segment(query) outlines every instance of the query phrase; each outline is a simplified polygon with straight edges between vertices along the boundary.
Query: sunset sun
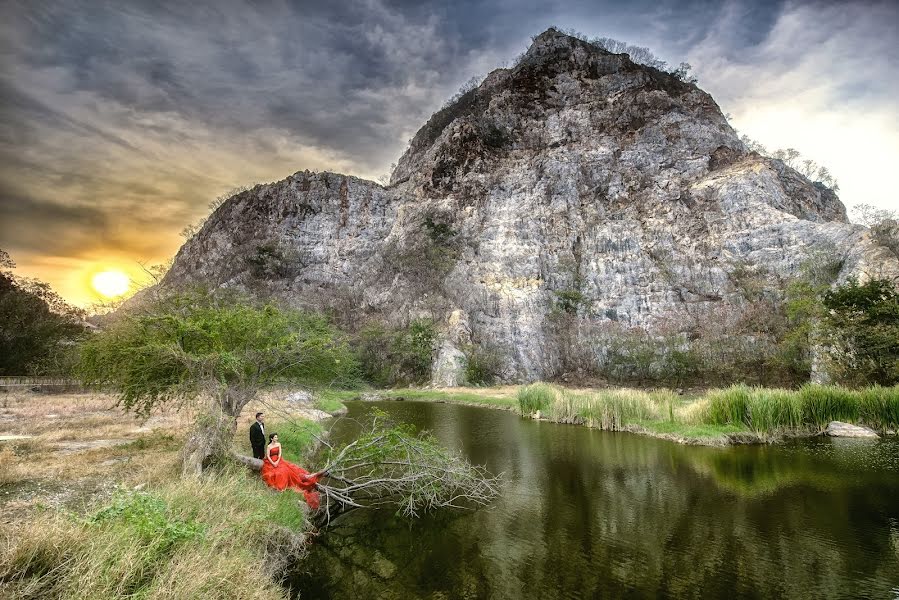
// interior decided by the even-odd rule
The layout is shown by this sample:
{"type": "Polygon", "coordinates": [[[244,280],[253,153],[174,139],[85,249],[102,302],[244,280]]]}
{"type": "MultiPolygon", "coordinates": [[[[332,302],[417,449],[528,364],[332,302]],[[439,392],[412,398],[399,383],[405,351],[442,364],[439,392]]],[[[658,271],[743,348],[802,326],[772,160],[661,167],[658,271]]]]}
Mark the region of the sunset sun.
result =
{"type": "Polygon", "coordinates": [[[91,282],[94,289],[99,293],[108,298],[113,298],[122,295],[129,289],[130,281],[129,276],[120,271],[105,271],[95,275],[91,282]]]}

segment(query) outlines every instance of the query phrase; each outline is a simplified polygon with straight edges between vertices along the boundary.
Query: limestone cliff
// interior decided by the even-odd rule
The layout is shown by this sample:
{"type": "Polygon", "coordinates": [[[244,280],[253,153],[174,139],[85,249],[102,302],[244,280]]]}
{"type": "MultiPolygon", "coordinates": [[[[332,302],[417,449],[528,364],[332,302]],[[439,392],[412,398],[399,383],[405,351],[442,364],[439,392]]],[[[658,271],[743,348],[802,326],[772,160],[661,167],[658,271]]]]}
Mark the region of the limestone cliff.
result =
{"type": "Polygon", "coordinates": [[[531,380],[559,373],[574,348],[601,356],[603,325],[671,331],[688,316],[712,315],[723,306],[739,311],[746,301],[739,280],[747,271],[770,273],[779,282],[795,274],[809,257],[825,251],[842,265],[839,276],[899,275],[896,256],[873,242],[866,228],[848,224],[844,206],[830,190],[806,179],[779,161],[747,152],[709,94],[666,73],[633,63],[626,54],[612,54],[552,29],[539,36],[515,68],[494,70],[481,85],[434,115],[417,133],[386,186],[333,173],[299,172],[282,181],[257,187],[230,198],[180,251],[163,286],[203,282],[279,297],[296,306],[330,309],[352,324],[374,317],[400,322],[414,316],[430,316],[443,326],[434,379],[445,385],[458,381],[464,347],[489,345],[502,353],[506,380],[531,380]]]}

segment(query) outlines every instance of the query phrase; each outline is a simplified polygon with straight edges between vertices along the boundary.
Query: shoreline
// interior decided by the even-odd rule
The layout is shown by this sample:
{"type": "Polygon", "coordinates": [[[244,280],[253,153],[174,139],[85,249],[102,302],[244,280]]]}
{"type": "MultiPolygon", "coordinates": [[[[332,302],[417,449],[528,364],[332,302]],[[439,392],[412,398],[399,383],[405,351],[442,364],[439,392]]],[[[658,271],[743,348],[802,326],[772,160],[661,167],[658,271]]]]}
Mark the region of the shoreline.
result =
{"type": "MultiPolygon", "coordinates": [[[[644,419],[612,427],[594,426],[582,417],[552,418],[542,414],[528,416],[521,414],[517,393],[525,386],[503,386],[496,388],[404,388],[364,391],[349,397],[347,392],[342,400],[375,401],[414,401],[455,404],[516,412],[522,417],[551,423],[582,426],[603,431],[621,431],[686,445],[717,447],[776,444],[787,439],[811,438],[825,435],[826,424],[817,429],[800,427],[777,429],[769,431],[755,431],[744,425],[712,425],[699,423],[693,424],[664,419],[644,419]]],[[[707,394],[682,398],[676,410],[688,413],[699,405],[708,402],[707,394]]],[[[897,430],[875,431],[879,439],[897,435],[897,430]]],[[[590,393],[595,390],[575,389],[560,389],[562,393],[590,393]]],[[[625,392],[654,393],[635,389],[622,388],[625,392]]],[[[892,393],[899,393],[894,387],[892,393]]],[[[832,422],[841,419],[827,419],[832,422]]]]}

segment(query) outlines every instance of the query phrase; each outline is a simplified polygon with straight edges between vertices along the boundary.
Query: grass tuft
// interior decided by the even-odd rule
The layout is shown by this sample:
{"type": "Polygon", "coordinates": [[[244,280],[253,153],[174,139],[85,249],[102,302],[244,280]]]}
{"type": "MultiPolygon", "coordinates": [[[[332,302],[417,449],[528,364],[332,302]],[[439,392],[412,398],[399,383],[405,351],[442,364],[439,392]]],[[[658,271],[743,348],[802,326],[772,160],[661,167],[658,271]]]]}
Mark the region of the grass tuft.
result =
{"type": "Polygon", "coordinates": [[[556,397],[558,388],[542,382],[538,382],[521,388],[518,393],[517,397],[520,410],[523,415],[532,414],[538,411],[545,411],[549,406],[553,404],[556,397]]]}

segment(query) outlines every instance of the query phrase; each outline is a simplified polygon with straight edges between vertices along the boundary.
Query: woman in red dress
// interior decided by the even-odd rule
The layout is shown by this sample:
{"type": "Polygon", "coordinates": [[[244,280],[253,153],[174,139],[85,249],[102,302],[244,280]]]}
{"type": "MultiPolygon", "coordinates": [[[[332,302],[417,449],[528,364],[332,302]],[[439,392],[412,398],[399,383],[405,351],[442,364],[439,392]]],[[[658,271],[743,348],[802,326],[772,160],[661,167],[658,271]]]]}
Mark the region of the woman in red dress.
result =
{"type": "Polygon", "coordinates": [[[281,456],[281,447],[276,433],[272,433],[269,437],[270,442],[266,449],[266,455],[261,470],[261,476],[264,482],[269,486],[280,491],[289,488],[295,489],[302,492],[309,507],[314,510],[319,508],[320,501],[316,486],[319,477],[318,473],[312,474],[298,466],[285,460],[281,456]]]}

